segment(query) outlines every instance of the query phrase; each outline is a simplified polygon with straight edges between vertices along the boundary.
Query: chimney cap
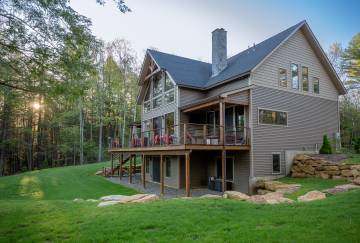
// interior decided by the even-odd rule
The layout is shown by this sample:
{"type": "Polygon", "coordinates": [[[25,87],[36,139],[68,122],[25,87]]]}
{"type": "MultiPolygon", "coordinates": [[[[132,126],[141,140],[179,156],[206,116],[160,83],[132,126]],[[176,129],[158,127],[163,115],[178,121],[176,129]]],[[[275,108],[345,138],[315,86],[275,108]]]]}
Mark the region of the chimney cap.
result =
{"type": "Polygon", "coordinates": [[[223,28],[216,28],[216,29],[212,31],[212,33],[217,31],[221,31],[228,32],[223,28]]]}

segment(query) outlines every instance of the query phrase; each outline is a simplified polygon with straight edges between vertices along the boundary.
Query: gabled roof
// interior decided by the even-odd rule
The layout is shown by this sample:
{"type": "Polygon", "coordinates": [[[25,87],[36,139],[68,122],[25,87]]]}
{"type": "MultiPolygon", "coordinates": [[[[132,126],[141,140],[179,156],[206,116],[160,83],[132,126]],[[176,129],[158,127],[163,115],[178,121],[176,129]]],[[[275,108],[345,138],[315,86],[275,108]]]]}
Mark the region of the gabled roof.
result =
{"type": "Polygon", "coordinates": [[[165,69],[170,75],[178,86],[186,87],[195,89],[206,90],[212,88],[239,77],[247,75],[264,61],[274,51],[297,31],[302,27],[304,27],[305,33],[310,37],[309,40],[316,53],[319,55],[322,62],[324,64],[333,80],[335,80],[335,84],[341,94],[347,93],[343,85],[318,42],[312,32],[306,21],[301,21],[301,22],[267,39],[262,42],[239,53],[227,59],[227,67],[217,75],[213,77],[211,75],[211,64],[187,58],[148,49],[147,52],[160,68],[165,69]]]}

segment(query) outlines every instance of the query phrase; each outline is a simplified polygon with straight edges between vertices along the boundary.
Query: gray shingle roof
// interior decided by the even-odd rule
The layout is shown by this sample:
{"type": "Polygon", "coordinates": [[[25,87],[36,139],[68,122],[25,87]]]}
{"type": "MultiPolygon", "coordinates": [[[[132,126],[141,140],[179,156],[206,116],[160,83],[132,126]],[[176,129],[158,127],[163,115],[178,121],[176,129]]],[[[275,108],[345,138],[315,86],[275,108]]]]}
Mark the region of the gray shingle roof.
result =
{"type": "Polygon", "coordinates": [[[258,64],[280,44],[292,34],[296,30],[302,26],[302,25],[307,22],[303,21],[267,39],[260,43],[229,58],[227,66],[223,71],[216,76],[211,77],[211,64],[209,63],[199,61],[149,49],[148,52],[159,66],[169,72],[170,75],[179,86],[185,86],[200,89],[206,89],[214,87],[229,79],[243,75],[249,72],[258,64]]]}

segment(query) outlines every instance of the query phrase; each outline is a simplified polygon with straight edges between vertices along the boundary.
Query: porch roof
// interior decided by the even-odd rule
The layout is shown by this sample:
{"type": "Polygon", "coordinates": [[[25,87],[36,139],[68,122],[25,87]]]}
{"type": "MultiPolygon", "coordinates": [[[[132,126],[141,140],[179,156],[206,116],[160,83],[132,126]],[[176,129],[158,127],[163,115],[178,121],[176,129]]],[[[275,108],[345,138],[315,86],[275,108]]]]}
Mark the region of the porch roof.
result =
{"type": "Polygon", "coordinates": [[[180,110],[183,112],[189,112],[206,108],[216,105],[222,102],[226,104],[243,105],[247,106],[248,104],[248,102],[242,102],[235,100],[231,99],[231,97],[224,97],[220,95],[215,95],[217,96],[213,96],[202,99],[195,102],[191,104],[185,105],[180,107],[180,110]]]}

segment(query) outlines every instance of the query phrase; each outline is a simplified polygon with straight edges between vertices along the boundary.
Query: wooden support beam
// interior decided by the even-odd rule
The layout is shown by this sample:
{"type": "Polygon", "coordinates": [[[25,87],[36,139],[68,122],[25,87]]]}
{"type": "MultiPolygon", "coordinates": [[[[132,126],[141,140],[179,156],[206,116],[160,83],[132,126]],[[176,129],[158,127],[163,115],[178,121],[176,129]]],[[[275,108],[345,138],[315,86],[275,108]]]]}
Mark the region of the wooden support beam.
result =
{"type": "Polygon", "coordinates": [[[224,144],[224,133],[225,117],[225,109],[224,105],[225,106],[223,102],[220,102],[219,105],[219,109],[220,125],[220,144],[224,144]]]}
{"type": "Polygon", "coordinates": [[[185,169],[186,185],[186,197],[190,197],[190,153],[186,153],[185,156],[185,169]]]}
{"type": "Polygon", "coordinates": [[[222,190],[224,193],[226,189],[225,178],[226,176],[225,171],[226,155],[226,150],[222,150],[221,160],[222,164],[221,162],[222,170],[222,190]]]}
{"type": "Polygon", "coordinates": [[[123,174],[122,175],[123,170],[123,153],[121,153],[119,157],[119,178],[121,181],[123,174]]]}
{"type": "Polygon", "coordinates": [[[163,195],[164,195],[164,163],[163,156],[161,153],[160,158],[160,194],[163,195]]]}
{"type": "Polygon", "coordinates": [[[146,180],[145,182],[146,178],[145,179],[146,174],[145,176],[146,170],[145,172],[146,164],[145,156],[143,153],[142,158],[142,165],[141,170],[142,182],[144,190],[146,187],[146,180]]]}
{"type": "Polygon", "coordinates": [[[203,143],[206,144],[207,144],[207,125],[205,125],[207,124],[203,125],[203,141],[204,139],[203,143]]]}
{"type": "Polygon", "coordinates": [[[129,184],[132,184],[132,166],[133,160],[132,162],[133,158],[133,155],[130,155],[129,162],[128,172],[129,184]]]}

